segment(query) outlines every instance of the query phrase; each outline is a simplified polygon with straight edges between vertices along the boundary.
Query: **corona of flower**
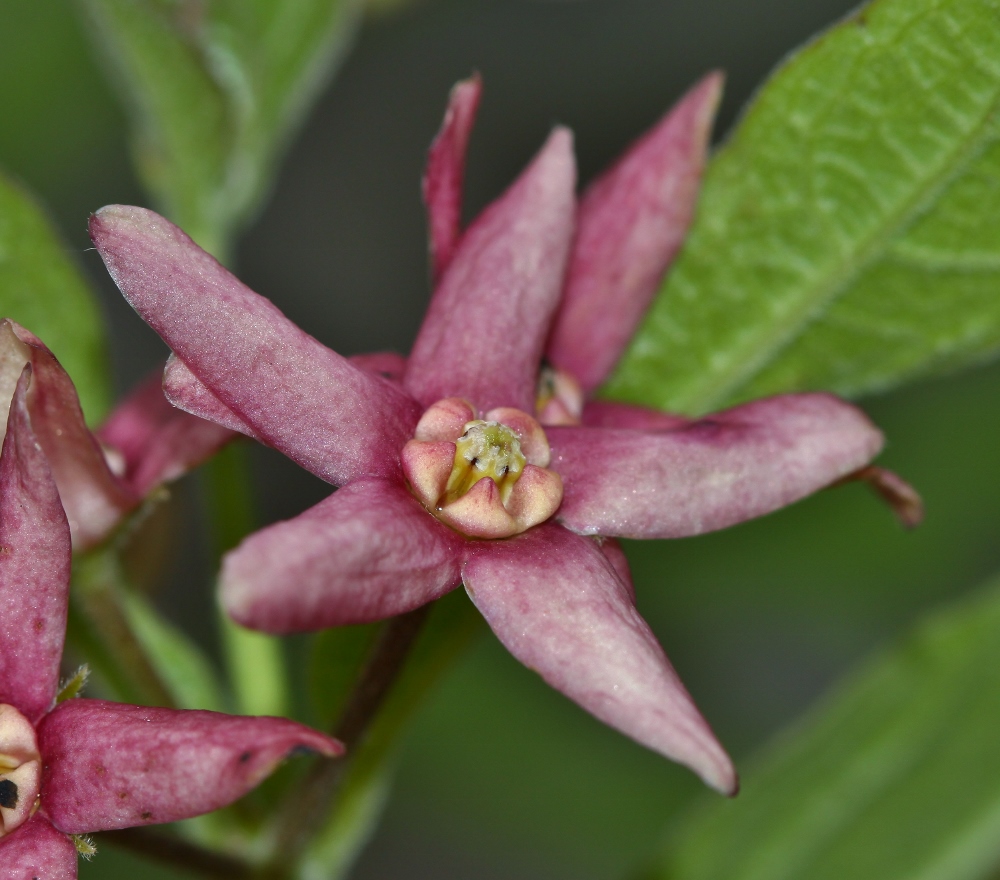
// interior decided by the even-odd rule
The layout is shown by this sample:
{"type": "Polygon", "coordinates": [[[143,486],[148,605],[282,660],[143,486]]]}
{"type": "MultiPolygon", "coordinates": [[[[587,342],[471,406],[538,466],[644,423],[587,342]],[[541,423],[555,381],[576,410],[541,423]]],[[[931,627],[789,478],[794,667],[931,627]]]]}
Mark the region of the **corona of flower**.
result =
{"type": "Polygon", "coordinates": [[[238,717],[211,712],[142,707],[74,697],[57,703],[58,678],[66,623],[71,551],[69,527],[48,462],[32,429],[28,400],[33,369],[26,365],[12,395],[0,464],[0,679],[0,875],[11,880],[74,880],[78,853],[71,836],[89,832],[176,821],[226,806],[253,788],[291,752],[302,749],[334,757],[343,747],[333,739],[287,719],[238,717]]]}
{"type": "Polygon", "coordinates": [[[463,584],[497,636],[516,657],[590,712],[647,746],[694,768],[711,786],[730,794],[738,787],[733,766],[685,690],[635,604],[627,563],[613,538],[674,538],[722,528],[782,507],[865,467],[882,446],[882,435],[859,410],[827,394],[801,394],[761,400],[697,421],[623,408],[599,427],[578,424],[586,407],[565,388],[591,389],[608,373],[630,337],[689,223],[720,79],[713,75],[700,84],[577,203],[571,134],[558,128],[519,179],[464,232],[458,223],[465,149],[479,97],[478,79],[458,85],[431,155],[425,185],[436,287],[410,357],[383,355],[350,362],[299,329],[164,219],[142,208],[110,206],[92,217],[91,237],[126,298],[173,349],[164,384],[176,405],[265,442],[340,489],[308,512],[254,534],[226,558],[222,578],[222,602],[237,622],[272,633],[288,633],[376,620],[407,612],[463,584]],[[540,382],[545,354],[561,372],[540,382]]]}

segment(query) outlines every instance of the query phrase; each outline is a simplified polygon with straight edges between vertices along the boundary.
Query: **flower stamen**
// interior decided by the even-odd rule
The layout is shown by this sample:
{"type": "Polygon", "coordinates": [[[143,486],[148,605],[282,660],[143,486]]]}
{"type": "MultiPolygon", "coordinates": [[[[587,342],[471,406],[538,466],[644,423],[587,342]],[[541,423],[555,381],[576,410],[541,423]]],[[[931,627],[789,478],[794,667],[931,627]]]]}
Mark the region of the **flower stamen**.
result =
{"type": "Polygon", "coordinates": [[[464,426],[465,430],[455,443],[456,449],[453,468],[440,507],[451,503],[466,494],[480,479],[491,478],[499,489],[501,502],[506,505],[513,489],[523,470],[526,460],[517,437],[511,429],[497,421],[472,420],[464,426]]]}

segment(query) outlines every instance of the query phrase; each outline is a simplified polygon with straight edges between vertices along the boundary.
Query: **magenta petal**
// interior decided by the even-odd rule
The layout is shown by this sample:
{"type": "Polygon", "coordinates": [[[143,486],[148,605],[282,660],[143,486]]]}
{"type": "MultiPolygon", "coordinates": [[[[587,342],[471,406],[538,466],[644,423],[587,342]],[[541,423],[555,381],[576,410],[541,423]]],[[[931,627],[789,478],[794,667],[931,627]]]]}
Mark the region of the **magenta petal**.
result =
{"type": "Polygon", "coordinates": [[[634,602],[635,598],[635,590],[628,561],[621,544],[614,538],[597,538],[598,545],[601,551],[613,568],[634,602]]]}
{"type": "Polygon", "coordinates": [[[379,375],[383,378],[396,383],[402,383],[406,370],[406,358],[398,353],[389,351],[376,352],[352,355],[348,359],[352,364],[365,370],[379,375]]]}
{"type": "Polygon", "coordinates": [[[460,82],[453,87],[442,126],[430,149],[423,184],[423,197],[428,210],[430,247],[432,262],[432,278],[437,282],[451,261],[461,234],[462,200],[466,150],[482,93],[482,81],[476,73],[470,79],[460,82]]]}
{"type": "Polygon", "coordinates": [[[34,436],[25,398],[32,371],[26,366],[12,398],[0,462],[0,701],[14,706],[33,722],[49,708],[55,696],[66,625],[71,552],[70,531],[48,463],[34,436]]]}
{"type": "Polygon", "coordinates": [[[568,270],[566,291],[554,324],[546,355],[554,365],[573,374],[587,392],[593,390],[610,374],[646,311],[665,272],[681,245],[693,216],[712,123],[722,90],[723,75],[713,72],[690,90],[654,128],[639,139],[611,169],[590,185],[581,200],[577,223],[577,236],[568,270]]]}
{"type": "Polygon", "coordinates": [[[36,813],[29,821],[12,833],[0,839],[0,876],[5,880],[77,880],[77,851],[71,840],[64,834],[56,830],[41,813],[36,813]]]}
{"type": "Polygon", "coordinates": [[[145,380],[118,406],[98,432],[99,439],[123,455],[125,468],[123,480],[137,496],[142,497],[159,484],[176,479],[208,458],[235,436],[231,431],[213,422],[192,416],[172,405],[164,396],[161,377],[158,372],[145,380]]]}
{"type": "Polygon", "coordinates": [[[558,128],[531,164],[507,192],[485,210],[464,235],[452,261],[435,292],[408,362],[405,385],[426,407],[445,397],[466,397],[482,412],[500,406],[512,406],[528,412],[534,412],[537,375],[544,342],[559,297],[573,228],[575,171],[571,133],[558,128]]]}
{"type": "Polygon", "coordinates": [[[109,206],[91,217],[90,233],[111,274],[131,304],[221,402],[247,423],[260,438],[325,480],[339,485],[360,474],[398,474],[398,451],[410,437],[420,413],[417,405],[390,383],[357,368],[291,323],[272,303],[251,291],[174,225],[150,211],[135,207],[109,206]]]}
{"type": "Polygon", "coordinates": [[[595,543],[549,523],[507,541],[480,543],[464,567],[463,578],[470,596],[502,643],[515,657],[592,714],[646,746],[694,769],[708,784],[725,793],[733,794],[737,786],[734,767],[690,698],[655,637],[634,606],[630,593],[595,543]]]}
{"type": "Polygon", "coordinates": [[[165,366],[162,378],[162,389],[165,399],[173,406],[189,414],[232,431],[240,433],[257,440],[262,440],[249,424],[229,408],[204,385],[176,355],[171,354],[165,366]]]}
{"type": "Polygon", "coordinates": [[[584,403],[581,422],[585,427],[618,428],[647,431],[674,430],[691,424],[693,420],[686,417],[650,408],[613,401],[595,400],[584,403]]]}
{"type": "Polygon", "coordinates": [[[884,438],[860,410],[826,393],[770,397],[715,414],[674,431],[653,433],[625,430],[580,428],[548,428],[553,466],[564,478],[565,494],[557,518],[577,533],[638,538],[676,538],[720,529],[789,505],[868,463],[881,448],[884,438]]]}
{"type": "Polygon", "coordinates": [[[176,821],[223,808],[253,789],[289,755],[304,750],[330,756],[340,755],[344,748],[334,739],[284,718],[232,716],[205,711],[141,707],[88,699],[75,699],[62,703],[39,724],[39,745],[46,764],[41,800],[54,825],[66,833],[81,833],[176,821]]]}
{"type": "Polygon", "coordinates": [[[439,597],[460,583],[459,563],[464,540],[429,514],[401,484],[375,479],[363,479],[344,486],[332,496],[292,520],[275,525],[253,534],[225,558],[221,578],[221,600],[228,614],[243,625],[269,632],[282,634],[378,620],[409,611],[439,597]]]}
{"type": "Polygon", "coordinates": [[[9,320],[0,321],[0,398],[7,403],[25,364],[31,362],[33,373],[27,400],[33,430],[45,453],[59,489],[77,548],[82,549],[103,539],[139,501],[114,475],[96,440],[86,426],[75,388],[69,376],[46,346],[31,332],[9,320]]]}

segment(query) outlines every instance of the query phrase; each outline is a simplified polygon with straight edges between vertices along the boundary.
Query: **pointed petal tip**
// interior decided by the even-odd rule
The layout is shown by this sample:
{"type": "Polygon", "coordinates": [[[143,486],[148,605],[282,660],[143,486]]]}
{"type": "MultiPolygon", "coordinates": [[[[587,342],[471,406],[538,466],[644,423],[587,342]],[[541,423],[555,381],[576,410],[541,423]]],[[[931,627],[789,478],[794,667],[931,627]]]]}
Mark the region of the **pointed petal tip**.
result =
{"type": "Polygon", "coordinates": [[[682,244],[693,218],[714,117],[721,95],[723,77],[715,71],[703,78],[627,149],[615,163],[588,186],[580,199],[576,239],[567,277],[566,290],[550,337],[547,355],[555,366],[575,376],[587,392],[593,391],[607,378],[634,334],[682,244]]]}
{"type": "Polygon", "coordinates": [[[570,131],[557,127],[530,163],[507,190],[481,213],[462,236],[446,271],[442,275],[410,355],[405,382],[406,389],[426,407],[445,397],[464,396],[482,410],[511,405],[526,412],[534,410],[538,368],[552,316],[558,304],[575,225],[576,203],[575,193],[576,171],[570,131]],[[501,296],[505,308],[496,308],[501,296]]]}
{"type": "Polygon", "coordinates": [[[710,787],[727,798],[735,798],[740,792],[740,778],[728,754],[723,751],[719,746],[720,754],[713,757],[711,764],[700,768],[692,766],[701,779],[710,787]]]}
{"type": "Polygon", "coordinates": [[[566,163],[571,166],[575,177],[574,133],[567,126],[556,126],[549,135],[539,154],[539,158],[544,157],[554,162],[566,163]]]}

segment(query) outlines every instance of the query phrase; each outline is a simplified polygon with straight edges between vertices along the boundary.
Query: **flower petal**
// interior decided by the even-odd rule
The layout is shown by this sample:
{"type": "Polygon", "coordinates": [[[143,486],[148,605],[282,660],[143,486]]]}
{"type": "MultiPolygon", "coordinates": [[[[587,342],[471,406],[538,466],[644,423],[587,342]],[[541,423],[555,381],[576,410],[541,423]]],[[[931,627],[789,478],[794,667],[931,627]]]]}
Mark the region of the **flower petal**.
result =
{"type": "Polygon", "coordinates": [[[343,753],[343,745],[323,734],[284,718],[230,716],[214,712],[144,707],[86,699],[75,699],[63,703],[43,719],[39,727],[40,747],[46,763],[41,799],[55,827],[72,834],[175,821],[206,813],[230,804],[255,787],[288,756],[305,750],[332,757],[343,753]]]}
{"type": "Polygon", "coordinates": [[[100,541],[118,524],[125,513],[136,506],[138,499],[113,474],[98,443],[86,426],[76,391],[71,379],[50,351],[35,335],[11,320],[0,321],[0,418],[7,416],[2,411],[8,404],[24,365],[31,362],[33,372],[27,402],[34,432],[44,451],[59,489],[77,548],[84,548],[100,541]]]}
{"type": "Polygon", "coordinates": [[[10,407],[0,464],[0,703],[10,703],[34,723],[49,708],[55,696],[66,626],[71,552],[70,531],[49,465],[34,435],[26,403],[27,387],[31,379],[31,367],[26,366],[16,387],[10,407]]]}
{"type": "Polygon", "coordinates": [[[721,96],[723,76],[714,72],[693,87],[665,117],[638,141],[607,172],[591,184],[581,199],[576,240],[567,273],[566,291],[553,326],[546,356],[554,365],[575,375],[587,392],[593,390],[607,378],[632,337],[666,271],[682,243],[693,216],[713,118],[721,96]]]}
{"type": "Polygon", "coordinates": [[[549,523],[510,540],[478,544],[464,567],[463,578],[472,599],[502,643],[519,660],[595,716],[648,747],[692,768],[710,785],[729,795],[737,786],[734,767],[692,701],[649,628],[635,608],[630,593],[596,544],[549,523]]]}
{"type": "Polygon", "coordinates": [[[565,495],[557,518],[576,533],[638,538],[676,538],[720,529],[791,504],[866,464],[881,449],[883,437],[860,410],[828,394],[798,394],[762,399],[707,417],[678,430],[654,433],[625,430],[580,428],[548,428],[553,454],[553,467],[564,477],[565,495]]]}
{"type": "Polygon", "coordinates": [[[259,437],[323,479],[339,485],[360,474],[398,474],[398,451],[411,436],[420,408],[392,384],[354,366],[291,323],[272,303],[251,291],[173,224],[143,208],[109,205],[90,218],[90,234],[113,277],[133,307],[160,334],[175,353],[226,407],[234,411],[259,437]]]}
{"type": "Polygon", "coordinates": [[[222,602],[229,615],[245,626],[273,633],[305,632],[333,626],[373,621],[404,613],[443,595],[459,583],[459,563],[463,539],[435,519],[400,484],[376,479],[363,479],[347,485],[295,519],[273,525],[249,537],[224,559],[220,588],[222,602]]]}
{"type": "Polygon", "coordinates": [[[459,396],[470,400],[481,412],[499,406],[512,406],[533,413],[538,366],[552,315],[557,305],[574,225],[575,166],[570,132],[557,128],[533,162],[507,192],[485,210],[464,235],[452,261],[435,292],[408,362],[405,387],[427,407],[443,398],[459,396]]]}
{"type": "Polygon", "coordinates": [[[260,441],[265,442],[250,425],[214,395],[175,354],[171,354],[166,363],[162,378],[162,389],[165,399],[173,406],[191,415],[260,441]]]}
{"type": "Polygon", "coordinates": [[[4,880],[77,880],[77,852],[75,846],[66,835],[56,830],[44,815],[37,813],[28,822],[13,833],[0,839],[0,864],[4,880]]]}
{"type": "Polygon", "coordinates": [[[631,599],[635,602],[635,590],[628,561],[620,542],[612,538],[596,539],[598,546],[613,568],[626,588],[631,599]]]}
{"type": "Polygon", "coordinates": [[[691,424],[694,420],[686,417],[650,408],[613,401],[596,400],[586,402],[583,407],[582,424],[587,427],[618,428],[647,431],[657,431],[674,430],[691,424]]]}
{"type": "Polygon", "coordinates": [[[432,277],[437,282],[451,261],[461,235],[462,199],[466,152],[482,93],[482,81],[477,73],[453,87],[442,126],[430,148],[423,184],[423,197],[428,211],[432,277]]]}
{"type": "Polygon", "coordinates": [[[353,355],[348,357],[350,363],[369,372],[375,373],[385,379],[395,383],[402,383],[406,370],[406,358],[398,353],[390,351],[383,351],[379,352],[367,353],[353,355]]]}
{"type": "Polygon", "coordinates": [[[171,404],[164,396],[161,376],[158,372],[145,380],[117,407],[97,433],[100,439],[123,455],[125,467],[123,479],[136,496],[143,497],[157,485],[176,479],[208,458],[235,436],[232,431],[213,422],[190,415],[171,404]]]}

